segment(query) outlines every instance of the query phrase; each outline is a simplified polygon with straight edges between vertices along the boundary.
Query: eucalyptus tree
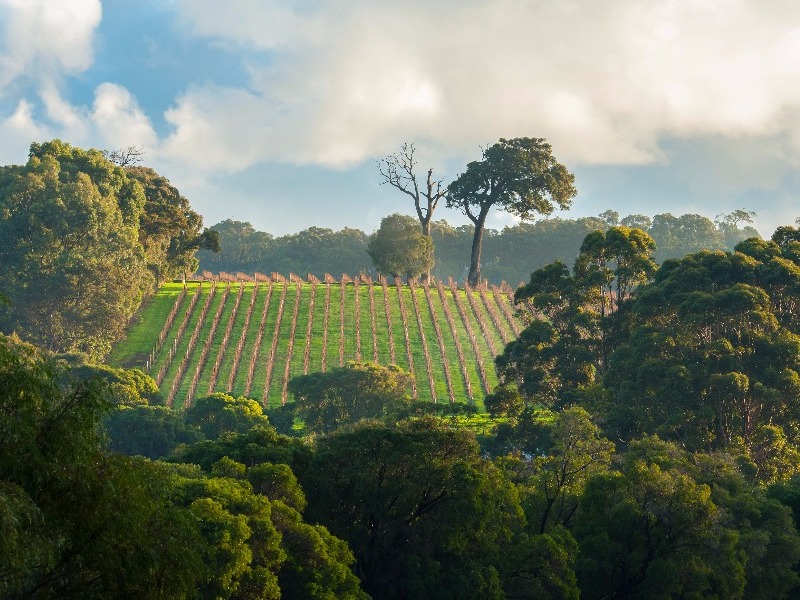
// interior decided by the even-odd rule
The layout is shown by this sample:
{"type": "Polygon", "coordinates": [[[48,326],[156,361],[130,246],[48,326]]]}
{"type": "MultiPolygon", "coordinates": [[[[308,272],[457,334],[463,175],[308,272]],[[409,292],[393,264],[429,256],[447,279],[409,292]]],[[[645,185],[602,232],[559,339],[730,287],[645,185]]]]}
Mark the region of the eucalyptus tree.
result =
{"type": "Polygon", "coordinates": [[[557,261],[533,272],[528,284],[516,289],[515,303],[526,303],[547,318],[535,320],[495,359],[502,381],[516,383],[525,397],[552,407],[570,401],[576,392],[598,383],[606,370],[618,323],[618,319],[611,319],[632,296],[637,288],[651,279],[657,268],[653,260],[654,243],[646,232],[618,225],[605,231],[594,231],[585,237],[572,273],[563,262],[557,261]]]}
{"type": "Polygon", "coordinates": [[[40,144],[32,143],[28,162],[22,166],[0,167],[0,240],[0,283],[10,302],[0,308],[0,329],[18,332],[26,338],[51,350],[83,352],[96,359],[105,355],[152,285],[139,237],[140,220],[146,200],[142,186],[123,169],[106,160],[100,151],[78,149],[58,140],[40,144]]]}
{"type": "Polygon", "coordinates": [[[448,187],[447,205],[461,210],[471,220],[475,227],[472,245],[468,281],[473,287],[481,281],[481,254],[483,235],[487,217],[494,206],[524,220],[530,220],[537,214],[551,214],[555,208],[566,209],[570,207],[572,199],[577,193],[574,183],[574,175],[552,155],[551,146],[542,138],[516,138],[508,140],[502,139],[483,151],[482,159],[468,164],[465,172],[460,175],[448,187]]]}
{"type": "Polygon", "coordinates": [[[126,175],[142,184],[146,199],[140,220],[140,233],[139,238],[144,248],[148,266],[159,284],[171,277],[185,277],[197,269],[198,261],[195,256],[198,250],[203,249],[217,253],[221,250],[219,235],[215,230],[203,229],[203,220],[201,215],[191,209],[189,202],[167,179],[157,173],[151,168],[131,165],[126,167],[126,175]]]}

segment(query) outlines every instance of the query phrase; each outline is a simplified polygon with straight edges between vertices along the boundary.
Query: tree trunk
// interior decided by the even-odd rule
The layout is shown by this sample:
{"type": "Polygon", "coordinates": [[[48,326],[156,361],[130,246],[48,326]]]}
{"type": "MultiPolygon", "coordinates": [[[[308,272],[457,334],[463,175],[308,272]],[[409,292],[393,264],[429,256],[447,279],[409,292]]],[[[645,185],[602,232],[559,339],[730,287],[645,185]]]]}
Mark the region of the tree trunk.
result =
{"type": "MultiPolygon", "coordinates": [[[[418,211],[420,218],[421,227],[422,233],[425,237],[431,238],[431,217],[423,218],[421,211],[418,211]]],[[[431,272],[429,268],[427,271],[421,274],[421,280],[425,285],[430,281],[431,277],[431,272]]],[[[428,215],[430,215],[430,211],[429,209],[428,215]]]]}
{"type": "Polygon", "coordinates": [[[481,281],[480,265],[482,244],[482,239],[485,221],[488,214],[488,208],[482,208],[477,218],[473,221],[475,225],[475,230],[472,244],[470,265],[468,277],[468,284],[475,289],[481,281]]]}

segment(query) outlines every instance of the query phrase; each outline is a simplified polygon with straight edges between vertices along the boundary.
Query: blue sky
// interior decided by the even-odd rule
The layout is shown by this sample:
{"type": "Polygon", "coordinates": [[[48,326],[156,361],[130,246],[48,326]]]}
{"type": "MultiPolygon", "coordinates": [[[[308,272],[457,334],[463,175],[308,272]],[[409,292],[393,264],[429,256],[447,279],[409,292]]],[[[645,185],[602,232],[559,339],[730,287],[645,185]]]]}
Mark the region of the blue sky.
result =
{"type": "MultiPolygon", "coordinates": [[[[740,208],[756,212],[755,226],[765,235],[800,216],[800,3],[788,0],[619,0],[607,4],[589,0],[453,0],[386,2],[371,0],[69,0],[0,0],[0,164],[25,163],[29,143],[58,137],[78,146],[111,149],[136,145],[145,151],[145,163],[172,180],[210,225],[229,217],[279,236],[315,225],[338,229],[349,225],[371,233],[390,212],[414,212],[406,197],[381,184],[374,162],[407,142],[415,143],[421,171],[431,165],[446,183],[480,155],[480,148],[502,137],[546,137],[557,157],[575,173],[579,194],[567,216],[588,216],[613,208],[622,214],[699,213],[711,217],[740,208]]],[[[457,212],[440,208],[436,218],[465,222],[457,212]]],[[[500,212],[488,224],[496,229],[514,221],[500,212]]]]}

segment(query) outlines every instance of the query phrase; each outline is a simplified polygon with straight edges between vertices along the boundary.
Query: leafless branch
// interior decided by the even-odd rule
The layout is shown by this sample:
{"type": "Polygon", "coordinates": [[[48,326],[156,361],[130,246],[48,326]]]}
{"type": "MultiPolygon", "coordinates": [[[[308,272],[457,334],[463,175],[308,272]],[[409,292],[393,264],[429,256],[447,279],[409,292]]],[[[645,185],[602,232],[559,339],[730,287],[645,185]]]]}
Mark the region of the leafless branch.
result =
{"type": "Polygon", "coordinates": [[[143,149],[132,145],[127,147],[110,151],[106,150],[103,153],[107,160],[121,167],[132,166],[142,161],[144,154],[143,149]]]}

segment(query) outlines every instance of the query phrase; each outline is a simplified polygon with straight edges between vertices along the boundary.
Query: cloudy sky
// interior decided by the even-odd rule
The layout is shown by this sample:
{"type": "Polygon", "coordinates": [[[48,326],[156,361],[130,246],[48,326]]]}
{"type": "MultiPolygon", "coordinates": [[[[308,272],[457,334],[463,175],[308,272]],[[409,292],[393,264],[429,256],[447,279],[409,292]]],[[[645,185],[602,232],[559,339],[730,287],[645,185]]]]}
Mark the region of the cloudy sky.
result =
{"type": "MultiPolygon", "coordinates": [[[[257,228],[278,235],[316,225],[338,229],[349,225],[371,232],[388,213],[413,211],[406,197],[381,184],[375,161],[407,142],[415,142],[421,169],[431,165],[447,183],[480,154],[480,148],[502,137],[545,137],[557,158],[575,173],[579,194],[567,216],[595,215],[609,208],[624,214],[699,213],[711,217],[740,208],[757,212],[755,224],[764,236],[800,216],[800,3],[795,0],[421,0],[135,0],[0,0],[0,164],[24,164],[30,143],[58,137],[78,146],[111,149],[136,145],[145,151],[145,162],[176,184],[210,225],[226,218],[252,222],[257,228]]],[[[437,216],[460,224],[458,212],[441,209],[437,216]]],[[[510,217],[497,214],[489,226],[512,224],[510,217]]]]}

